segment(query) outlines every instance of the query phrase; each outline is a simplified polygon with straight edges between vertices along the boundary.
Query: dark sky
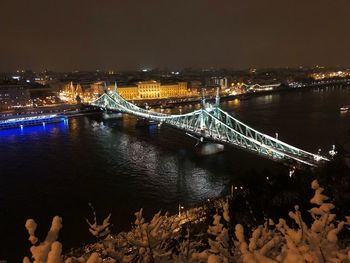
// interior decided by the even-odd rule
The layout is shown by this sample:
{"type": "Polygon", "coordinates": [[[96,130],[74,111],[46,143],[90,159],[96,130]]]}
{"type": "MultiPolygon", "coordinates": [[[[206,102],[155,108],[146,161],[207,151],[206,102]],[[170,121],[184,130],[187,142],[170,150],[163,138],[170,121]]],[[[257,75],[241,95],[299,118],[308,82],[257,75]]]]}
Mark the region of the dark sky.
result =
{"type": "Polygon", "coordinates": [[[137,69],[145,67],[166,67],[173,69],[187,67],[225,67],[233,69],[294,66],[304,65],[345,66],[350,65],[350,0],[344,0],[214,0],[44,0],[0,0],[0,71],[10,71],[20,68],[37,70],[48,69],[60,71],[69,70],[116,69],[114,70],[137,69]]]}

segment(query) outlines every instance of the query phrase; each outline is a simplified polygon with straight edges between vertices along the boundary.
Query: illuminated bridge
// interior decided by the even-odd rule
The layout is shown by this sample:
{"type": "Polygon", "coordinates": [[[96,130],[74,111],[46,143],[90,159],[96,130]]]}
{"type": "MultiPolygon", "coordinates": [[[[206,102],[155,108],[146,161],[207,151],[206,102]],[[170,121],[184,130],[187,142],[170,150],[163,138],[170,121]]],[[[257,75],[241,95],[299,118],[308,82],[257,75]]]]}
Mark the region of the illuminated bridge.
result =
{"type": "Polygon", "coordinates": [[[241,148],[273,160],[281,162],[289,165],[304,164],[315,167],[328,160],[326,157],[308,152],[288,144],[268,135],[262,133],[248,126],[221,109],[219,106],[220,99],[217,94],[215,104],[208,107],[205,106],[205,98],[202,99],[202,105],[201,109],[185,114],[171,115],[151,111],[143,109],[125,100],[115,90],[106,92],[90,104],[108,110],[112,110],[133,115],[150,120],[156,121],[162,124],[166,124],[191,134],[203,140],[204,139],[241,148]]]}

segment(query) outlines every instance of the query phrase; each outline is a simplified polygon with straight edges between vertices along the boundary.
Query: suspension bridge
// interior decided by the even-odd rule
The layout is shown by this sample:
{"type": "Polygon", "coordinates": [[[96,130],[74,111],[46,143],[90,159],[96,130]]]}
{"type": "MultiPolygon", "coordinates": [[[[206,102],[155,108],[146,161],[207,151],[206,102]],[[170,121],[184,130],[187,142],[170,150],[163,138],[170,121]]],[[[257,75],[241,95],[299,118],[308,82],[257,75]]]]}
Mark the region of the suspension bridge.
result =
{"type": "Polygon", "coordinates": [[[211,141],[229,145],[249,151],[267,158],[276,161],[291,165],[305,164],[309,166],[316,167],[328,160],[327,158],[321,155],[311,153],[288,144],[275,138],[260,132],[243,123],[220,108],[220,98],[218,92],[216,97],[215,104],[206,106],[204,95],[201,104],[201,109],[189,113],[183,114],[173,115],[155,112],[141,108],[127,101],[118,94],[117,90],[113,91],[107,91],[90,104],[106,110],[111,110],[129,114],[150,120],[169,125],[197,137],[202,141],[205,139],[211,141]]]}

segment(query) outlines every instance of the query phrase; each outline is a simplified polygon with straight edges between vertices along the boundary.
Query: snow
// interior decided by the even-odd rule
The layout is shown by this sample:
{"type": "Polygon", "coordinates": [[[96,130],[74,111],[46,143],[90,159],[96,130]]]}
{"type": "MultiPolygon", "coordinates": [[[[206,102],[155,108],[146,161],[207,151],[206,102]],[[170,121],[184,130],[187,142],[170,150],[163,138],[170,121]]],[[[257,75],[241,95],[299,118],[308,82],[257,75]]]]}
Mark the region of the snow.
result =
{"type": "Polygon", "coordinates": [[[101,225],[98,225],[97,220],[96,212],[95,211],[91,204],[89,204],[92,210],[93,210],[94,217],[94,221],[92,224],[87,218],[86,221],[89,226],[89,232],[94,236],[97,238],[99,238],[106,237],[110,232],[109,228],[110,224],[110,220],[111,214],[108,215],[103,221],[101,225]]]}
{"type": "Polygon", "coordinates": [[[230,222],[229,209],[229,204],[227,199],[226,201],[223,205],[223,217],[226,222],[230,222]]]}
{"type": "Polygon", "coordinates": [[[242,225],[241,224],[237,224],[235,228],[235,233],[236,237],[238,240],[238,241],[242,243],[245,242],[244,233],[244,229],[242,225]]]}
{"type": "Polygon", "coordinates": [[[313,204],[320,205],[324,204],[322,203],[328,199],[329,198],[321,193],[325,190],[321,187],[320,187],[316,179],[312,183],[312,189],[316,190],[315,191],[315,194],[311,200],[309,201],[313,204]]]}
{"type": "Polygon", "coordinates": [[[62,250],[62,246],[60,242],[56,241],[52,243],[50,253],[49,251],[48,256],[47,263],[61,263],[62,261],[61,254],[62,250]]]}
{"type": "Polygon", "coordinates": [[[194,252],[192,255],[192,259],[195,260],[201,260],[205,259],[204,260],[208,259],[209,256],[207,252],[205,251],[201,251],[203,252],[194,252]]]}
{"type": "Polygon", "coordinates": [[[340,222],[337,227],[337,228],[330,230],[327,234],[327,240],[333,243],[337,243],[338,239],[337,234],[338,236],[338,234],[343,228],[345,224],[345,222],[340,222]]]}
{"type": "MultiPolygon", "coordinates": [[[[59,232],[62,227],[62,220],[59,216],[55,216],[52,221],[51,227],[46,237],[45,241],[39,244],[40,245],[35,245],[38,241],[35,236],[35,232],[37,225],[33,219],[28,219],[25,225],[30,236],[29,239],[33,245],[30,249],[34,263],[41,263],[48,262],[48,255],[52,250],[51,258],[54,260],[58,252],[61,253],[61,247],[57,243],[52,247],[53,243],[55,242],[58,237],[59,232]]],[[[52,261],[51,263],[61,262],[60,261],[52,261]]],[[[24,258],[28,262],[30,262],[28,258],[24,258]]]]}
{"type": "Polygon", "coordinates": [[[216,255],[209,255],[208,260],[207,262],[210,263],[221,263],[222,261],[220,257],[216,255]]]}
{"type": "MultiPolygon", "coordinates": [[[[107,216],[100,226],[97,222],[96,213],[92,224],[87,220],[91,234],[97,238],[98,242],[89,246],[84,253],[76,257],[62,256],[62,245],[57,240],[59,232],[62,227],[62,219],[57,216],[53,218],[51,227],[44,242],[38,243],[38,239],[35,235],[37,225],[33,219],[28,219],[25,225],[29,235],[29,241],[33,244],[30,249],[34,263],[63,263],[72,263],[161,262],[168,263],[172,262],[215,263],[227,263],[231,262],[248,263],[273,263],[278,262],[287,263],[350,262],[350,247],[340,247],[338,240],[339,233],[350,225],[350,217],[346,217],[344,221],[338,220],[336,214],[332,213],[334,206],[323,193],[324,189],[314,180],[311,186],[315,193],[309,203],[316,205],[308,211],[313,219],[310,225],[305,223],[301,212],[298,206],[287,215],[294,221],[291,227],[283,217],[276,224],[270,219],[266,219],[265,224],[258,226],[250,231],[250,236],[245,235],[244,225],[240,224],[232,225],[229,215],[229,200],[220,201],[220,206],[217,210],[201,240],[195,240],[191,230],[190,212],[179,216],[162,215],[159,211],[148,223],[144,218],[142,209],[135,213],[135,222],[130,232],[111,235],[109,230],[111,214],[107,216]]],[[[23,259],[23,263],[31,263],[31,259],[27,257],[23,259]]]]}
{"type": "Polygon", "coordinates": [[[25,226],[30,236],[29,235],[29,239],[33,245],[38,241],[37,237],[35,237],[35,231],[37,227],[37,225],[33,219],[28,219],[26,222],[25,226]]]}
{"type": "Polygon", "coordinates": [[[262,226],[257,227],[254,231],[253,230],[252,236],[249,240],[249,249],[250,251],[254,251],[258,246],[258,244],[257,243],[262,233],[262,226]]]}
{"type": "Polygon", "coordinates": [[[102,260],[97,253],[92,253],[90,257],[86,262],[87,263],[101,263],[102,261],[102,260]]]}

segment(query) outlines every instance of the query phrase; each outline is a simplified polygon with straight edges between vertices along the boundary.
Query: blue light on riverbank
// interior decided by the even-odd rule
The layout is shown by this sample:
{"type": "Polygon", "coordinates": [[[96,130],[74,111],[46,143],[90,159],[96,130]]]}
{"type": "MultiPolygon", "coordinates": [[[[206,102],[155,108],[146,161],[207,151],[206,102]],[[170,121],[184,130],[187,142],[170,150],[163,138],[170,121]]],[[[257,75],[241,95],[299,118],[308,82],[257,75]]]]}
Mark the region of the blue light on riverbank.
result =
{"type": "Polygon", "coordinates": [[[11,129],[18,128],[22,129],[27,126],[33,126],[40,125],[44,126],[49,123],[66,122],[67,118],[65,116],[53,114],[54,115],[47,115],[31,116],[1,120],[0,121],[0,129],[11,129]]]}
{"type": "Polygon", "coordinates": [[[59,130],[61,132],[65,132],[68,128],[68,119],[64,118],[65,119],[61,122],[51,123],[46,123],[41,125],[29,126],[18,127],[6,129],[0,129],[0,138],[4,138],[12,136],[16,136],[29,135],[36,134],[51,133],[55,131],[55,130],[59,130]]]}

